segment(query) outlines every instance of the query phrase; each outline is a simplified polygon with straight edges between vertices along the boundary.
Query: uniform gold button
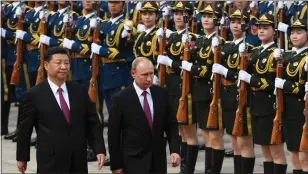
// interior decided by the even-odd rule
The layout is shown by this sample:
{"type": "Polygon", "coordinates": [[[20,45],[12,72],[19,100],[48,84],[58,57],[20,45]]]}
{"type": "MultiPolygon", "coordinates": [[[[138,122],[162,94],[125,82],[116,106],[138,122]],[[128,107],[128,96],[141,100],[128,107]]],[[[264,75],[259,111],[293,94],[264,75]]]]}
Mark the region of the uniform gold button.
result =
{"type": "Polygon", "coordinates": [[[210,80],[209,82],[208,80],[208,84],[211,84],[210,80]]]}
{"type": "Polygon", "coordinates": [[[267,96],[270,98],[271,98],[271,95],[267,96]]]}
{"type": "Polygon", "coordinates": [[[118,70],[121,68],[117,67],[117,71],[118,70]]]}
{"type": "Polygon", "coordinates": [[[298,99],[299,102],[301,102],[301,99],[298,99]]]}

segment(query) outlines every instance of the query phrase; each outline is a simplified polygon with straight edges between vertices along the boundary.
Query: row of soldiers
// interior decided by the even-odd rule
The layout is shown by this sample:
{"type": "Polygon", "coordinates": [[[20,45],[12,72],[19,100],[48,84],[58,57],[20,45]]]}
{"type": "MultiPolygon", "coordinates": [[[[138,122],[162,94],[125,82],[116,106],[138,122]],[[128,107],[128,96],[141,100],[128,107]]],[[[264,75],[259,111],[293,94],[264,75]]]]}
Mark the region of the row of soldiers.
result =
{"type": "Polygon", "coordinates": [[[75,2],[57,1],[57,10],[54,2],[36,1],[23,5],[20,1],[3,3],[1,33],[2,65],[2,127],[1,134],[7,134],[8,115],[11,100],[22,100],[24,91],[35,85],[42,79],[43,54],[45,47],[60,46],[65,48],[71,53],[71,74],[69,78],[89,88],[90,97],[97,105],[97,112],[103,119],[101,103],[105,100],[108,112],[111,104],[111,96],[133,82],[129,72],[131,63],[136,57],[148,57],[157,67],[153,83],[167,87],[171,106],[180,124],[179,128],[182,139],[181,150],[181,173],[194,173],[199,148],[196,132],[196,122],[202,131],[203,138],[206,143],[205,173],[220,173],[224,157],[224,143],[222,137],[225,127],[226,133],[230,135],[234,153],[234,173],[253,173],[255,159],[253,143],[261,145],[264,158],[264,173],[285,173],[287,167],[283,147],[286,140],[295,173],[308,173],[308,152],[299,152],[302,132],[305,119],[303,115],[306,74],[304,68],[308,52],[307,33],[307,3],[300,1],[293,2],[253,1],[212,2],[206,1],[189,2],[185,1],[164,2],[112,1],[79,1],[75,2]],[[271,141],[272,130],[277,106],[276,97],[273,93],[276,88],[278,95],[283,90],[283,119],[280,123],[281,140],[277,144],[271,141]],[[277,62],[283,57],[284,75],[276,79],[277,62]],[[238,115],[241,119],[237,121],[243,125],[241,133],[233,132],[238,115]],[[243,56],[250,57],[246,67],[242,65],[243,56]],[[274,42],[278,32],[282,33],[279,38],[282,42],[274,42]],[[236,113],[239,106],[242,106],[242,113],[236,113]],[[183,110],[187,110],[187,114],[181,114],[183,110]],[[276,48],[293,51],[282,51],[276,48]],[[221,53],[219,62],[217,57],[221,53]]]}

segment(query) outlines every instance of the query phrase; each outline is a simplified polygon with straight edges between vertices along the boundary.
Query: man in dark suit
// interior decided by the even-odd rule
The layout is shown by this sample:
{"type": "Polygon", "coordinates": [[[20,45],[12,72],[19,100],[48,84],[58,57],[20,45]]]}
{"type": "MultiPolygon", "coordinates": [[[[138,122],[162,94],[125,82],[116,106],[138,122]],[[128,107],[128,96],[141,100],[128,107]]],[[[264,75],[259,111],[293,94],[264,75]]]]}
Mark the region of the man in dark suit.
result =
{"type": "Polygon", "coordinates": [[[66,81],[70,68],[70,60],[66,50],[58,47],[54,47],[47,50],[45,57],[45,69],[47,73],[48,79],[36,86],[28,90],[25,94],[22,104],[17,144],[17,166],[20,172],[24,173],[27,167],[27,163],[30,159],[30,140],[33,127],[36,127],[37,137],[37,173],[87,173],[87,156],[86,152],[87,146],[87,142],[93,147],[94,151],[97,155],[98,164],[99,171],[102,167],[104,162],[104,157],[106,153],[102,131],[102,126],[99,122],[94,103],[90,100],[86,89],[77,83],[66,81]]]}
{"type": "Polygon", "coordinates": [[[154,68],[152,62],[146,58],[141,57],[134,60],[132,64],[132,75],[134,79],[134,83],[125,89],[115,94],[112,99],[111,113],[109,118],[108,139],[111,164],[111,169],[113,173],[130,173],[134,174],[139,173],[145,174],[150,173],[167,173],[166,149],[164,139],[164,132],[166,133],[170,149],[172,166],[175,167],[179,164],[180,160],[179,152],[180,144],[180,139],[178,133],[178,127],[175,115],[170,114],[171,112],[168,102],[167,90],[158,86],[152,85],[154,74],[154,68]]]}

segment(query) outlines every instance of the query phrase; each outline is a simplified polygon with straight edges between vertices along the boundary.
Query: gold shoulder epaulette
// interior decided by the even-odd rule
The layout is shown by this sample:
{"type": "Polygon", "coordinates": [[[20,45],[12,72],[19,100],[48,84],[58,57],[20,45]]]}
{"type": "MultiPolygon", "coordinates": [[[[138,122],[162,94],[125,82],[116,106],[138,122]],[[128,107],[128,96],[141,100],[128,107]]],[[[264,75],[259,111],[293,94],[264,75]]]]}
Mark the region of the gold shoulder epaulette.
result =
{"type": "Polygon", "coordinates": [[[266,49],[269,51],[273,51],[277,48],[273,47],[271,48],[266,49]]]}
{"type": "Polygon", "coordinates": [[[253,47],[252,50],[258,49],[262,46],[255,46],[257,47],[253,47]]]}

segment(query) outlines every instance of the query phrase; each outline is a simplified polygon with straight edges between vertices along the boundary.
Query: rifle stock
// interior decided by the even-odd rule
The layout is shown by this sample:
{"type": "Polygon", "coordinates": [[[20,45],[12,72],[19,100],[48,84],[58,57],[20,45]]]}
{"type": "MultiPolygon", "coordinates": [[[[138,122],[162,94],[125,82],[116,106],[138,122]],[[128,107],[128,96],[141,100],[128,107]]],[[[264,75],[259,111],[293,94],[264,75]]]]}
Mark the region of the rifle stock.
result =
{"type": "MultiPolygon", "coordinates": [[[[10,80],[10,84],[17,85],[21,84],[20,83],[20,71],[22,59],[23,53],[23,43],[21,39],[17,39],[17,57],[15,62],[13,66],[13,70],[12,75],[10,80]]],[[[17,30],[23,30],[23,27],[24,19],[23,15],[18,18],[17,30]]]]}
{"type": "MultiPolygon", "coordinates": [[[[161,64],[159,66],[159,86],[165,86],[166,66],[161,64]]],[[[166,35],[166,34],[165,31],[162,40],[161,38],[159,50],[159,55],[165,55],[166,53],[165,54],[166,40],[167,42],[166,35]]],[[[167,16],[166,16],[164,20],[164,30],[166,30],[168,26],[168,20],[169,20],[167,16]]]]}
{"type": "MultiPolygon", "coordinates": [[[[44,81],[44,57],[47,47],[45,44],[41,43],[40,44],[40,65],[38,69],[38,72],[36,80],[36,85],[37,85],[42,82],[44,81]]],[[[47,32],[47,24],[46,19],[44,16],[41,20],[40,25],[41,25],[41,29],[40,34],[44,34],[44,36],[47,32]]]]}

